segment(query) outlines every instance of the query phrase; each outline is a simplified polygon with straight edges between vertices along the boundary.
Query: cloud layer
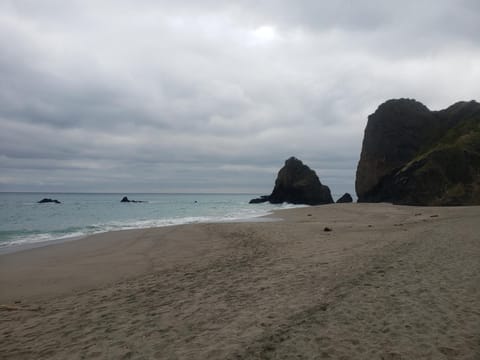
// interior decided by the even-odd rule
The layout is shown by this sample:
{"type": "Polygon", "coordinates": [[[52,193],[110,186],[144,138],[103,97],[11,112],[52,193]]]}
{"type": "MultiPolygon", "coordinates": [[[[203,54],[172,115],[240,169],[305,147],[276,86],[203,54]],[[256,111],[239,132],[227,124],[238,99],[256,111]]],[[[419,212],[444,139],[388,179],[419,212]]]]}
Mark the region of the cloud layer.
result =
{"type": "Polygon", "coordinates": [[[390,98],[414,97],[433,109],[443,108],[456,101],[475,99],[480,90],[480,4],[475,1],[406,1],[397,4],[381,1],[259,1],[174,1],[16,1],[2,1],[0,10],[0,191],[49,191],[268,192],[283,161],[291,155],[297,156],[317,171],[323,183],[330,185],[334,192],[352,191],[366,118],[382,102],[390,98]]]}

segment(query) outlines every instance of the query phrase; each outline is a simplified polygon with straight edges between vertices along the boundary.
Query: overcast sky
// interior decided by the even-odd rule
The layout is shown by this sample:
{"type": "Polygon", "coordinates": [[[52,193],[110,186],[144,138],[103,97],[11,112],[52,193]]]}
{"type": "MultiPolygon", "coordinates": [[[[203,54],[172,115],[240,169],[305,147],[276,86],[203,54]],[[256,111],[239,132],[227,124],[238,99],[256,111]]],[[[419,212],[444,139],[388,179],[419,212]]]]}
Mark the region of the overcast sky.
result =
{"type": "Polygon", "coordinates": [[[315,170],[324,184],[329,185],[333,193],[352,192],[367,117],[386,99],[404,97],[415,98],[436,111],[460,100],[478,99],[480,91],[480,0],[353,1],[285,0],[160,1],[156,0],[0,0],[0,191],[177,192],[237,192],[270,193],[278,171],[288,157],[295,156],[315,170]]]}

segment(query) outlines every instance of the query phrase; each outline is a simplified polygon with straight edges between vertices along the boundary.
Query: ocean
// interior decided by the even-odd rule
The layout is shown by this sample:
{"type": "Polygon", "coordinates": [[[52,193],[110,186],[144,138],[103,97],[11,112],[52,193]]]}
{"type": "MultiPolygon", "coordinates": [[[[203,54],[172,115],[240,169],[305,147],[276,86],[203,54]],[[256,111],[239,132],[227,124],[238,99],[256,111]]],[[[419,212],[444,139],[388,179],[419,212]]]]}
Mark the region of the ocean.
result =
{"type": "Polygon", "coordinates": [[[194,223],[237,221],[268,215],[275,209],[296,207],[292,205],[254,204],[248,204],[249,200],[259,195],[257,194],[137,194],[47,193],[0,193],[0,251],[23,245],[29,245],[56,240],[76,238],[98,233],[117,230],[157,227],[194,223]],[[44,197],[59,200],[62,204],[38,204],[44,197]],[[120,203],[124,195],[131,200],[144,201],[141,203],[120,203]]]}

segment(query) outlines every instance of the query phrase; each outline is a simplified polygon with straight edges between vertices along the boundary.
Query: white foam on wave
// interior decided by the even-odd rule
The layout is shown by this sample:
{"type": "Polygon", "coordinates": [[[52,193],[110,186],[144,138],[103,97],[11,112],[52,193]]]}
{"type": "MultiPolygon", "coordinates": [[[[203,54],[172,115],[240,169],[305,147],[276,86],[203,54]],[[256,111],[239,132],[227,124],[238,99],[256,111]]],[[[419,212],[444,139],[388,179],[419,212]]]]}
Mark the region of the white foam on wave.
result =
{"type": "Polygon", "coordinates": [[[271,215],[273,210],[282,209],[289,209],[293,208],[304,207],[303,205],[282,204],[273,206],[268,205],[264,207],[243,207],[222,215],[202,216],[190,216],[186,217],[137,220],[113,222],[102,224],[95,224],[70,231],[66,230],[64,233],[52,232],[41,233],[25,235],[20,235],[5,242],[0,243],[0,249],[33,244],[47,243],[54,241],[74,239],[105,232],[114,231],[163,227],[188,224],[203,223],[231,222],[252,220],[271,215]]]}
{"type": "Polygon", "coordinates": [[[27,235],[19,236],[12,239],[6,242],[0,243],[0,248],[5,247],[15,246],[19,246],[31,244],[35,244],[44,242],[48,242],[56,240],[66,240],[66,239],[82,237],[89,234],[79,231],[75,232],[66,233],[61,235],[59,234],[46,233],[27,235]]]}

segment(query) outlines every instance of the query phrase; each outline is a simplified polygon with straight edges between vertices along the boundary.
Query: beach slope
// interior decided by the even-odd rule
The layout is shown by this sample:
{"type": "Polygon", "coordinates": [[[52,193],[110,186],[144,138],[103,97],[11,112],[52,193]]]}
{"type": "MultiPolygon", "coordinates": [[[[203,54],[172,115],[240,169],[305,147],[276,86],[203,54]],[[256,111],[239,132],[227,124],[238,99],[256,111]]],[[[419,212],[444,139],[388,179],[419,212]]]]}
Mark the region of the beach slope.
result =
{"type": "Polygon", "coordinates": [[[474,359],[480,357],[480,207],[429,208],[394,206],[386,204],[335,204],[281,211],[274,214],[284,221],[239,223],[201,224],[101,234],[84,239],[0,256],[0,320],[1,324],[0,359],[146,359],[474,359]]]}

